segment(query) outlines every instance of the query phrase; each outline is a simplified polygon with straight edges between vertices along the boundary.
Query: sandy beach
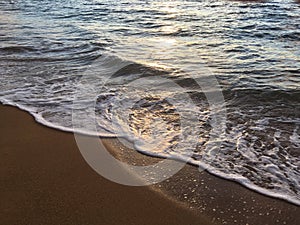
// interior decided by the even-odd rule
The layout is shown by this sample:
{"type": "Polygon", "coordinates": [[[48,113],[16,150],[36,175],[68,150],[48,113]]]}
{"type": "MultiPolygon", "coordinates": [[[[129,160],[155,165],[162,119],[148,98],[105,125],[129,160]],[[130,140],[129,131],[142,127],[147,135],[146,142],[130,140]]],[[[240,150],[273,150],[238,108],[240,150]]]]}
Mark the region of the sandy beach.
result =
{"type": "MultiPolygon", "coordinates": [[[[221,179],[204,172],[200,173],[196,167],[188,165],[172,178],[162,183],[148,187],[130,187],[117,184],[103,178],[91,169],[82,157],[76,145],[73,134],[59,131],[40,125],[27,113],[11,106],[0,106],[1,124],[1,147],[0,192],[1,196],[0,211],[0,217],[1,225],[38,224],[155,224],[254,224],[258,225],[275,224],[300,224],[299,207],[277,199],[267,197],[247,189],[236,183],[221,179]]],[[[116,139],[104,139],[103,142],[117,158],[130,163],[139,162],[143,164],[152,163],[158,160],[138,153],[130,149],[120,148],[120,142],[116,139]]]]}
{"type": "Polygon", "coordinates": [[[1,197],[0,210],[0,225],[19,225],[24,224],[28,225],[65,224],[71,225],[88,224],[197,224],[210,224],[204,217],[198,216],[181,205],[148,187],[128,187],[113,183],[103,178],[91,169],[82,157],[77,148],[73,134],[62,132],[39,125],[29,114],[12,107],[1,106],[0,112],[1,126],[0,158],[1,162],[0,177],[1,181],[0,192],[1,197]]]}
{"type": "Polygon", "coordinates": [[[59,1],[47,0],[41,1],[22,0],[18,1],[0,1],[0,124],[0,225],[160,225],[300,225],[300,60],[299,56],[300,30],[300,0],[274,0],[176,1],[102,0],[59,1]]]}

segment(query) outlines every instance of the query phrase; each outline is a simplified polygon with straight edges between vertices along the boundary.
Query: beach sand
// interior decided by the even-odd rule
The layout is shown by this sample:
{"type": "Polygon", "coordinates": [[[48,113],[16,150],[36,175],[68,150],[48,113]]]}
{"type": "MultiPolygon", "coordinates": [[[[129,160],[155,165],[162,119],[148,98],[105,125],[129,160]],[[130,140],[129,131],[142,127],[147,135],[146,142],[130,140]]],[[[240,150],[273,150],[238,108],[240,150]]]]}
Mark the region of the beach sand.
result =
{"type": "MultiPolygon", "coordinates": [[[[207,221],[214,221],[214,224],[249,224],[262,225],[289,224],[293,225],[300,224],[300,207],[283,201],[265,196],[249,190],[234,182],[228,181],[211,175],[206,172],[199,172],[197,167],[188,165],[173,177],[159,184],[146,187],[132,187],[120,185],[107,180],[94,172],[84,160],[76,145],[73,134],[60,131],[45,127],[35,122],[29,114],[13,107],[7,106],[0,106],[1,129],[0,154],[0,198],[0,225],[43,224],[67,225],[91,224],[162,224],[166,225],[177,224],[198,224],[212,224],[207,221]]],[[[101,139],[117,159],[133,164],[151,164],[161,159],[145,156],[121,145],[117,139],[101,139]]]]}
{"type": "Polygon", "coordinates": [[[111,182],[103,178],[91,169],[82,157],[76,145],[73,134],[62,132],[39,125],[29,114],[12,107],[0,106],[1,125],[0,158],[0,177],[1,181],[0,192],[1,197],[0,204],[0,225],[44,225],[49,224],[58,225],[69,224],[67,225],[118,224],[209,224],[206,220],[161,194],[148,187],[128,187],[111,182]]]}
{"type": "MultiPolygon", "coordinates": [[[[203,215],[215,224],[244,225],[286,225],[296,225],[300,224],[300,207],[282,200],[263,195],[244,187],[238,183],[215,176],[205,171],[199,171],[199,168],[187,164],[183,169],[169,179],[151,187],[161,192],[181,204],[183,203],[192,211],[199,215],[203,215]]],[[[135,165],[147,165],[157,163],[158,159],[143,155],[129,148],[123,147],[117,139],[106,139],[102,142],[115,149],[115,157],[125,162],[135,165]]]]}

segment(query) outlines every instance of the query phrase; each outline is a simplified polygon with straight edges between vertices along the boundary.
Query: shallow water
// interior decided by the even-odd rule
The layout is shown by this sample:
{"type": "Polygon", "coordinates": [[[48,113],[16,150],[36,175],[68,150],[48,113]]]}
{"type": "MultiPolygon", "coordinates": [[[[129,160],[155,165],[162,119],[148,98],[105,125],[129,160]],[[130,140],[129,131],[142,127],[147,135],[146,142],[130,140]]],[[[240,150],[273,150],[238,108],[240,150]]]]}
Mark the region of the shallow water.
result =
{"type": "Polygon", "coordinates": [[[183,159],[205,168],[212,173],[237,181],[254,190],[300,205],[300,177],[299,168],[300,144],[299,140],[300,130],[300,5],[293,1],[283,0],[261,2],[211,1],[150,1],[126,0],[114,2],[103,0],[44,1],[32,0],[0,1],[0,102],[15,105],[28,111],[42,124],[68,131],[75,131],[104,136],[122,136],[133,142],[138,150],[150,155],[183,159]],[[74,112],[81,122],[74,125],[74,112]],[[96,126],[91,117],[96,114],[96,126]]]}

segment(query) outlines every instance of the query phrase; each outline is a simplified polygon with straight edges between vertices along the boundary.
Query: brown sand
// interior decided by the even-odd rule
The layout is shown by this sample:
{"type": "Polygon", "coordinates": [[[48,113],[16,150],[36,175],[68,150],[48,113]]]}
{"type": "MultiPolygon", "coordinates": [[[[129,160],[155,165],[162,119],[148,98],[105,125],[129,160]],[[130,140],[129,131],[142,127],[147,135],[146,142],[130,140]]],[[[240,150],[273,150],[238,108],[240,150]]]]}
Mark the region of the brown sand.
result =
{"type": "MultiPolygon", "coordinates": [[[[300,225],[300,207],[282,200],[266,196],[250,190],[237,183],[214,176],[204,171],[200,172],[198,168],[194,166],[187,165],[178,173],[169,179],[153,187],[159,189],[168,196],[172,197],[181,203],[185,203],[189,208],[199,215],[204,215],[216,224],[243,225],[300,225]]],[[[108,145],[113,146],[113,149],[122,149],[116,152],[116,157],[132,164],[141,164],[145,165],[155,163],[158,159],[140,154],[128,148],[122,147],[120,143],[116,138],[109,140],[104,140],[104,144],[109,141],[108,145]]]]}
{"type": "MultiPolygon", "coordinates": [[[[281,224],[296,225],[300,224],[300,207],[283,201],[265,196],[249,190],[236,183],[213,176],[205,172],[199,172],[197,167],[187,165],[184,169],[170,179],[157,185],[149,187],[128,187],[116,184],[106,180],[89,168],[79,153],[72,134],[57,131],[40,125],[34,122],[33,118],[26,113],[11,107],[0,106],[1,126],[0,176],[1,180],[0,225],[25,224],[68,224],[72,225],[81,224],[192,224],[210,224],[206,221],[211,221],[215,224],[262,225],[272,225],[281,224]]],[[[156,162],[161,159],[145,156],[129,148],[124,147],[117,139],[103,139],[103,143],[107,146],[116,158],[131,164],[148,165],[156,162]]]]}
{"type": "Polygon", "coordinates": [[[1,129],[0,154],[0,225],[45,225],[49,224],[58,225],[71,225],[130,224],[134,225],[155,224],[181,224],[209,224],[206,220],[180,205],[147,187],[129,187],[110,182],[96,173],[86,164],[78,150],[72,134],[57,131],[37,124],[30,115],[15,108],[6,106],[0,106],[1,129]]]}

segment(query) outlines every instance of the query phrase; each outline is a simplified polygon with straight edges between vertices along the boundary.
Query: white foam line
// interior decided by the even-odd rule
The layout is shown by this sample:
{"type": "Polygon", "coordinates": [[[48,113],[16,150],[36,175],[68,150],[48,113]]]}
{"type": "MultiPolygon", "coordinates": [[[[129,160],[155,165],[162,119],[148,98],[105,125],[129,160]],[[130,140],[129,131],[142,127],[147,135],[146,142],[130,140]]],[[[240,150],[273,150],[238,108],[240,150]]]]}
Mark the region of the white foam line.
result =
{"type": "MultiPolygon", "coordinates": [[[[135,146],[138,151],[150,156],[157,157],[162,157],[187,162],[192,165],[197,166],[206,170],[210,173],[225,179],[235,181],[241,184],[251,190],[255,191],[264,195],[276,198],[285,200],[293,204],[300,206],[300,200],[292,198],[290,196],[283,193],[278,193],[270,191],[253,184],[246,178],[242,176],[238,175],[228,174],[217,170],[213,167],[205,163],[187,158],[183,156],[177,155],[156,154],[145,151],[143,149],[139,149],[135,146]]],[[[68,128],[54,124],[45,120],[40,114],[34,112],[28,107],[13,102],[2,98],[0,98],[0,102],[4,105],[9,105],[14,106],[31,114],[35,119],[39,123],[45,126],[56,129],[66,132],[70,132],[74,133],[75,132],[80,134],[92,136],[107,137],[119,137],[114,134],[108,135],[110,134],[104,134],[92,132],[89,132],[85,130],[75,130],[71,128],[68,128]]],[[[127,137],[122,137],[125,138],[127,137]]]]}
{"type": "Polygon", "coordinates": [[[108,137],[118,137],[114,134],[110,134],[90,132],[86,130],[80,130],[82,129],[74,130],[73,128],[69,128],[58,125],[57,125],[46,120],[39,114],[32,111],[32,109],[23,105],[15,103],[11,101],[1,98],[0,97],[0,102],[4,105],[8,105],[16,107],[22,110],[27,112],[34,117],[35,121],[41,124],[50,128],[53,128],[61,131],[75,133],[91,136],[97,136],[110,138],[108,137]]]}

